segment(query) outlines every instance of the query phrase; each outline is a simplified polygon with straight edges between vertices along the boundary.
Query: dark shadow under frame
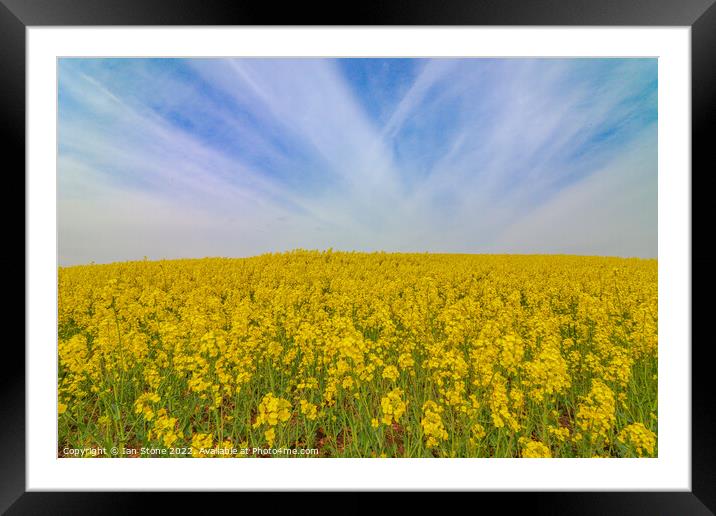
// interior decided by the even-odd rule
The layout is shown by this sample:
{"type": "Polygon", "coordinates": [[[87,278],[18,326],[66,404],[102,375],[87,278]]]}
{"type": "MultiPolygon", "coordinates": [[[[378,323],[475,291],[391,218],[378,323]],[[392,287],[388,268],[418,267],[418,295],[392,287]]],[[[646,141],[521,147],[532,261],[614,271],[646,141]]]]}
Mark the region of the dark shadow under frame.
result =
{"type": "MultiPolygon", "coordinates": [[[[710,194],[708,179],[713,168],[710,133],[716,121],[716,5],[713,0],[449,0],[438,2],[427,0],[339,3],[331,7],[296,3],[278,6],[267,2],[246,2],[183,0],[0,0],[0,143],[4,147],[5,181],[20,178],[19,170],[25,170],[25,30],[27,26],[132,25],[426,25],[691,26],[692,55],[692,276],[699,270],[698,292],[705,294],[699,304],[692,293],[692,331],[706,325],[693,325],[693,321],[710,316],[711,304],[707,301],[713,282],[707,268],[714,262],[694,243],[693,235],[709,223],[705,203],[695,203],[696,197],[710,194]]],[[[692,492],[612,492],[480,493],[480,502],[493,501],[532,513],[627,514],[713,514],[716,510],[716,407],[709,355],[710,339],[704,334],[698,341],[693,333],[692,358],[692,492]]],[[[2,418],[0,426],[2,477],[0,481],[0,510],[13,514],[131,513],[146,506],[149,498],[159,497],[168,512],[174,507],[188,509],[189,497],[182,493],[25,493],[25,352],[16,339],[5,339],[0,387],[2,418]]],[[[27,280],[25,228],[23,224],[23,269],[27,280]]],[[[8,222],[16,212],[8,203],[2,204],[8,222]]],[[[17,247],[6,246],[6,256],[18,256],[17,247]]],[[[25,203],[25,177],[13,192],[22,191],[25,203]]],[[[5,273],[20,278],[8,266],[5,273]]],[[[206,496],[200,506],[206,509],[206,496]]],[[[17,324],[10,319],[8,328],[17,324]]],[[[233,494],[221,494],[222,500],[233,494]]]]}

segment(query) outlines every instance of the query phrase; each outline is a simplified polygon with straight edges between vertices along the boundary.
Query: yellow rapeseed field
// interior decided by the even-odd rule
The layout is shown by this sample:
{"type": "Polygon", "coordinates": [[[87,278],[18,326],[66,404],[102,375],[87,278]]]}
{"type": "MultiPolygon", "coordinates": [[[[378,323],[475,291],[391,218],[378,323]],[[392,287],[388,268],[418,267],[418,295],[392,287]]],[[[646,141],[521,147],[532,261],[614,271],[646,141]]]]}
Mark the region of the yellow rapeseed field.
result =
{"type": "Polygon", "coordinates": [[[206,259],[132,262],[59,268],[58,334],[58,455],[66,448],[118,447],[120,456],[150,456],[146,450],[170,450],[170,456],[208,457],[251,456],[253,448],[318,449],[317,457],[652,457],[657,455],[657,260],[567,256],[401,254],[300,251],[241,259],[206,259]]]}

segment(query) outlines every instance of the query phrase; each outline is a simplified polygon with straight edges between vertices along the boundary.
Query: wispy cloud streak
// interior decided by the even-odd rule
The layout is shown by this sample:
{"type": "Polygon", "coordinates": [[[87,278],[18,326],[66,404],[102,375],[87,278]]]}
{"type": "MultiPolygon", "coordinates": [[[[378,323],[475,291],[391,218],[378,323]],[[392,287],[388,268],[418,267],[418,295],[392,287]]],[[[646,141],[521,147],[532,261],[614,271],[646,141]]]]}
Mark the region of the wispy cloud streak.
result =
{"type": "Polygon", "coordinates": [[[411,60],[253,59],[63,59],[60,63],[59,106],[58,211],[60,263],[65,264],[185,256],[243,256],[298,247],[373,250],[456,252],[573,252],[583,254],[656,256],[656,74],[655,59],[457,59],[411,60]]]}

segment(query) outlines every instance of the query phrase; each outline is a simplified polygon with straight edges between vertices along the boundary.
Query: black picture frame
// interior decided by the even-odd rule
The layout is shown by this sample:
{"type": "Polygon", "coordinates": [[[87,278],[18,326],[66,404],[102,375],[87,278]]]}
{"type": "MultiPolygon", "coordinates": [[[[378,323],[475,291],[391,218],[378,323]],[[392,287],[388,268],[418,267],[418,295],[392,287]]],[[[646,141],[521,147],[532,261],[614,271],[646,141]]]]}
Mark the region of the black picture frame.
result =
{"type": "MultiPolygon", "coordinates": [[[[709,195],[708,178],[713,171],[710,132],[716,116],[716,0],[445,0],[438,2],[423,0],[320,4],[288,3],[279,7],[269,2],[243,1],[149,0],[0,0],[0,129],[6,158],[12,156],[16,165],[5,169],[7,176],[25,166],[25,90],[26,28],[31,26],[136,25],[402,25],[691,26],[692,102],[692,276],[700,271],[697,291],[704,293],[711,291],[711,276],[706,269],[713,262],[693,240],[696,230],[709,223],[704,203],[695,203],[697,195],[709,195]]],[[[629,514],[713,514],[716,510],[716,412],[708,338],[696,339],[693,333],[692,358],[692,488],[691,492],[618,492],[480,493],[480,497],[503,503],[524,505],[530,513],[629,514]]],[[[131,513],[146,506],[149,497],[160,496],[165,512],[177,507],[186,509],[188,500],[185,494],[25,492],[25,351],[13,341],[5,341],[3,362],[6,366],[0,376],[2,419],[0,429],[2,476],[0,483],[0,510],[10,514],[131,513]]],[[[692,321],[705,319],[712,306],[708,301],[697,303],[692,292],[692,321]]],[[[24,179],[17,191],[25,192],[24,179]]],[[[9,219],[13,209],[4,206],[9,219]]]]}

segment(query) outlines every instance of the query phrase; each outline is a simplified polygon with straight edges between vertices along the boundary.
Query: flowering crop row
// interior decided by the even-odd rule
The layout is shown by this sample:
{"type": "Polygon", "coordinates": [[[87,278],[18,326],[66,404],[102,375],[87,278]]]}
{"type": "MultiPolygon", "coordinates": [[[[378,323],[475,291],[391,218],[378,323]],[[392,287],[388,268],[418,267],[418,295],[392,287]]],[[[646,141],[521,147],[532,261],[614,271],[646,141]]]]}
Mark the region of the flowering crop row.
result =
{"type": "Polygon", "coordinates": [[[58,448],[98,446],[126,448],[183,447],[194,450],[258,447],[319,448],[319,457],[635,457],[657,455],[657,261],[595,257],[347,253],[300,251],[241,259],[210,259],[132,262],[59,268],[58,379],[58,448]]]}

